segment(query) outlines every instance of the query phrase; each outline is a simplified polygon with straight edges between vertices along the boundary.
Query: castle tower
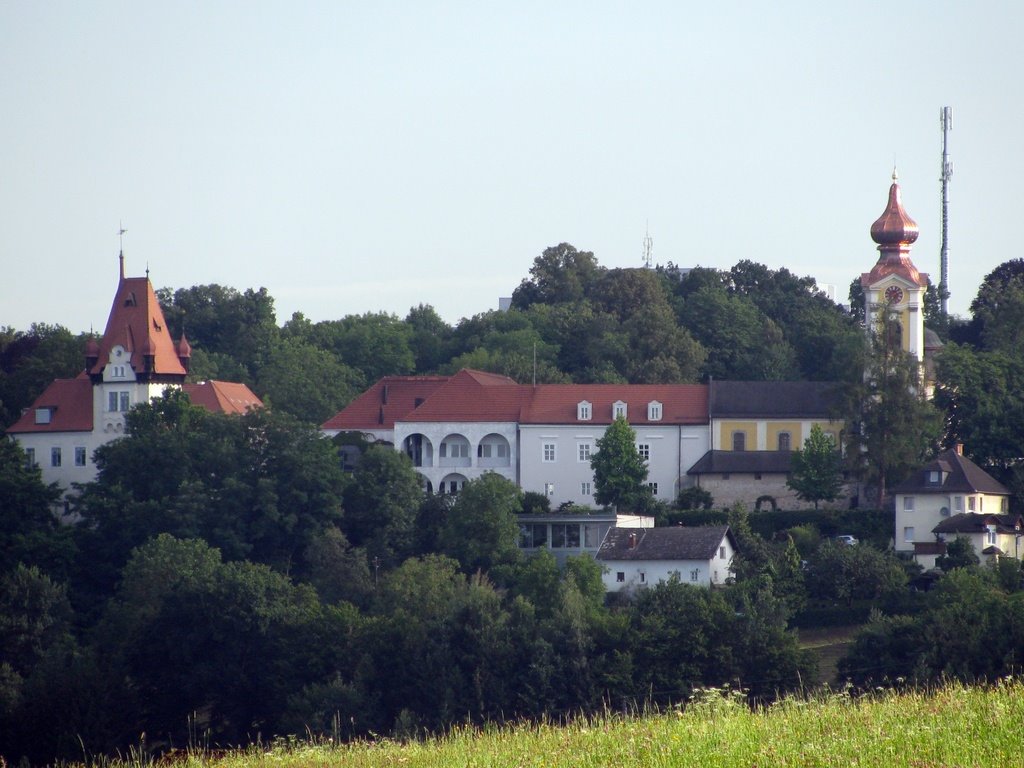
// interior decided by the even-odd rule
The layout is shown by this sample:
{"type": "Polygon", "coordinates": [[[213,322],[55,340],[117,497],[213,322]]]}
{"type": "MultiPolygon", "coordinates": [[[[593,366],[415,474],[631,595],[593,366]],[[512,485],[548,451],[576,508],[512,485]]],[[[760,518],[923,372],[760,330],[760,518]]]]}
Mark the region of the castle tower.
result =
{"type": "Polygon", "coordinates": [[[926,289],[929,283],[928,275],[919,272],[910,258],[910,251],[919,234],[918,226],[903,208],[897,174],[894,169],[887,205],[883,213],[872,225],[870,231],[873,241],[878,244],[879,258],[870,272],[862,274],[861,283],[864,295],[866,320],[870,324],[881,308],[887,307],[899,323],[902,349],[923,364],[925,357],[924,309],[926,289]]]}

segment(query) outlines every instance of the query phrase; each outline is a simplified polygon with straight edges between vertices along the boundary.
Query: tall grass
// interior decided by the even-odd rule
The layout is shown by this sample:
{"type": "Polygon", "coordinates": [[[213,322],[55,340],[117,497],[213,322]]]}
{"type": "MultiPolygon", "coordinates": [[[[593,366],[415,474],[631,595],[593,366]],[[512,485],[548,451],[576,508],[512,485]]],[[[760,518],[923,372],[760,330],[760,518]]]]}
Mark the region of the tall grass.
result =
{"type": "Polygon", "coordinates": [[[174,768],[274,768],[306,767],[342,768],[487,766],[517,768],[576,768],[588,766],[763,766],[871,766],[927,768],[934,766],[1011,766],[1024,764],[1024,683],[1010,680],[986,688],[951,684],[928,692],[886,693],[857,698],[841,693],[809,700],[789,699],[762,710],[750,711],[740,696],[724,691],[706,691],[685,708],[637,718],[608,717],[579,720],[564,726],[534,725],[495,729],[459,728],[442,737],[405,743],[387,740],[346,745],[283,740],[273,745],[227,753],[185,753],[170,761],[174,768]]]}

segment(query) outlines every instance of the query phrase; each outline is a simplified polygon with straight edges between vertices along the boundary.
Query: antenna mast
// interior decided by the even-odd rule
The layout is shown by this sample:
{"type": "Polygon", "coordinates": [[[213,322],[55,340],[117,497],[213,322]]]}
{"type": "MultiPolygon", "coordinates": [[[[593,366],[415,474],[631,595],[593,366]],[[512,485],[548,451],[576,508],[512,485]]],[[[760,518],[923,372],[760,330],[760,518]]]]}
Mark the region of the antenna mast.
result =
{"type": "Polygon", "coordinates": [[[643,240],[643,261],[646,268],[650,269],[652,265],[652,253],[653,241],[649,234],[649,222],[645,227],[645,236],[643,240]]]}
{"type": "Polygon", "coordinates": [[[942,132],[942,157],[941,190],[941,231],[939,296],[942,315],[947,317],[949,292],[948,283],[948,185],[953,173],[953,165],[948,153],[948,133],[952,128],[952,108],[948,106],[940,108],[940,121],[942,132]]]}

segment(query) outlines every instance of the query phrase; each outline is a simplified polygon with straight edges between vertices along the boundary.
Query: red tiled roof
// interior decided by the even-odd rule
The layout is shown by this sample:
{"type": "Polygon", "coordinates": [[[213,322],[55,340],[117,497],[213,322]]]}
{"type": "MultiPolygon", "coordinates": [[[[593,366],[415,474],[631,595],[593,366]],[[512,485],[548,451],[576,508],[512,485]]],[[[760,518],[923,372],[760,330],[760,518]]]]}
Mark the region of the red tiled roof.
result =
{"type": "Polygon", "coordinates": [[[396,420],[418,422],[455,421],[481,421],[512,422],[520,420],[522,410],[528,404],[532,387],[520,385],[510,378],[484,372],[463,369],[446,381],[412,412],[396,420]]]}
{"type": "Polygon", "coordinates": [[[649,385],[584,384],[580,385],[541,385],[536,388],[533,398],[521,419],[522,423],[549,424],[587,423],[577,420],[577,403],[586,400],[592,404],[592,417],[589,423],[608,424],[612,422],[613,404],[618,401],[627,403],[627,420],[631,425],[686,424],[703,424],[708,422],[708,390],[706,385],[699,384],[649,385]],[[663,407],[661,420],[649,420],[647,406],[652,401],[659,401],[663,407]]]}
{"type": "Polygon", "coordinates": [[[354,399],[348,406],[325,422],[320,428],[328,430],[392,429],[396,420],[402,419],[449,379],[444,376],[426,376],[408,377],[393,376],[382,378],[366,391],[354,399]]]}
{"type": "Polygon", "coordinates": [[[631,424],[707,424],[708,397],[706,385],[619,385],[611,384],[522,386],[506,376],[465,369],[450,377],[384,377],[347,407],[322,425],[322,429],[392,429],[395,422],[488,421],[530,424],[612,423],[612,404],[620,400],[627,403],[627,418],[631,424]],[[592,418],[585,423],[577,420],[577,404],[584,400],[592,402],[592,418]],[[664,406],[661,420],[648,420],[647,406],[653,400],[664,406]]]}
{"type": "Polygon", "coordinates": [[[89,432],[93,430],[93,391],[91,382],[84,372],[74,379],[55,379],[12,426],[8,428],[7,433],[89,432]],[[49,424],[36,424],[36,411],[41,408],[51,408],[51,418],[49,424]]]}
{"type": "Polygon", "coordinates": [[[182,390],[189,396],[192,403],[214,413],[237,414],[243,414],[251,408],[260,408],[264,404],[245,384],[212,380],[195,383],[186,383],[182,385],[182,390]]]}
{"type": "Polygon", "coordinates": [[[167,328],[164,316],[148,277],[125,278],[123,274],[119,282],[103,336],[99,344],[98,358],[87,373],[98,376],[109,361],[111,350],[116,345],[122,345],[130,354],[130,364],[137,374],[146,373],[168,376],[180,376],[183,380],[186,372],[179,359],[175,345],[167,328]],[[146,352],[154,356],[153,371],[146,371],[143,356],[146,352]]]}

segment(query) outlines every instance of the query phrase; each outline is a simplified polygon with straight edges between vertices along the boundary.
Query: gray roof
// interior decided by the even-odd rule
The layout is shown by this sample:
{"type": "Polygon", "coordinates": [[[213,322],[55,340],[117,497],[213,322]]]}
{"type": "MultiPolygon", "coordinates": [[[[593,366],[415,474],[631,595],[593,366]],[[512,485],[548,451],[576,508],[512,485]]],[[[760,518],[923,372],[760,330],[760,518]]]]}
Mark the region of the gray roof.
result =
{"type": "Polygon", "coordinates": [[[598,561],[665,561],[688,560],[707,561],[716,555],[723,538],[728,537],[735,550],[735,542],[727,525],[691,527],[676,526],[643,529],[625,528],[614,528],[609,530],[596,556],[598,561]]]}
{"type": "Polygon", "coordinates": [[[737,451],[714,450],[706,452],[686,473],[690,475],[732,473],[788,474],[791,470],[792,451],[737,451]]]}
{"type": "Polygon", "coordinates": [[[943,520],[931,530],[937,534],[950,534],[957,533],[964,534],[985,533],[988,525],[994,525],[999,533],[1018,533],[1024,531],[1024,521],[1019,514],[991,514],[961,513],[943,520]]]}
{"type": "Polygon", "coordinates": [[[937,458],[916,471],[893,488],[891,492],[901,494],[917,494],[980,493],[1009,496],[1009,490],[966,457],[954,450],[948,450],[939,454],[937,458]],[[943,481],[937,484],[928,482],[929,473],[934,471],[942,472],[943,481]]]}
{"type": "Polygon", "coordinates": [[[839,411],[841,384],[833,382],[782,381],[711,381],[709,387],[709,410],[712,418],[841,418],[839,411]]]}

